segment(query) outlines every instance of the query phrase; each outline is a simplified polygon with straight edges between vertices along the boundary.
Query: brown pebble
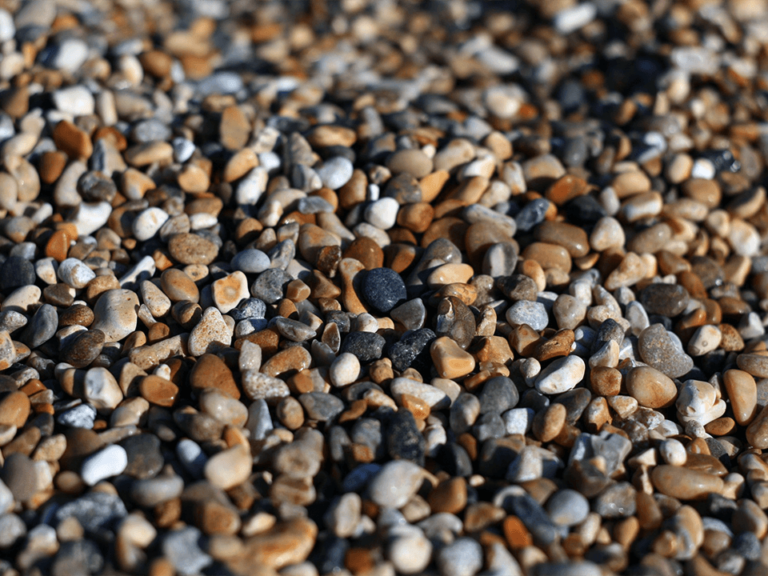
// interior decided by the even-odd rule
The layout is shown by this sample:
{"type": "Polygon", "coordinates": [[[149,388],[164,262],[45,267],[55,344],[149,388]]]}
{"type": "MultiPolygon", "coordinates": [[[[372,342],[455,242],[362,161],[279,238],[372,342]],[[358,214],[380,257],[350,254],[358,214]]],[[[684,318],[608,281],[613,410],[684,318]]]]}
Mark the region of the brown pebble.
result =
{"type": "Polygon", "coordinates": [[[706,498],[708,494],[713,493],[719,494],[722,490],[724,485],[722,479],[716,476],[678,466],[662,465],[653,469],[651,476],[654,487],[665,495],[684,500],[698,500],[706,498]]]}
{"type": "Polygon", "coordinates": [[[144,376],[139,385],[139,391],[142,397],[152,404],[165,407],[170,407],[174,404],[179,392],[179,388],[170,381],[155,375],[144,376]]]}
{"type": "Polygon", "coordinates": [[[466,480],[461,477],[455,477],[448,480],[437,486],[430,494],[428,498],[428,502],[433,513],[441,513],[458,514],[466,507],[467,501],[467,491],[466,480]]]}

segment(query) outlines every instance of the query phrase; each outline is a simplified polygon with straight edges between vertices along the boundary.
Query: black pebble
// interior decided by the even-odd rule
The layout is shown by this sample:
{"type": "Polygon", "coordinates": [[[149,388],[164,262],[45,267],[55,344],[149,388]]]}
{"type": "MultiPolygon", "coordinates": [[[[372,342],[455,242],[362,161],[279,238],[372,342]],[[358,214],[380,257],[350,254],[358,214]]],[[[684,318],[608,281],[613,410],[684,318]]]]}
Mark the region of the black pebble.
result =
{"type": "Polygon", "coordinates": [[[363,296],[368,304],[378,312],[383,313],[388,312],[407,299],[407,294],[405,284],[399,274],[393,270],[386,268],[377,268],[367,273],[362,284],[363,296]]]}
{"type": "Polygon", "coordinates": [[[341,353],[349,352],[356,356],[360,362],[364,364],[381,358],[384,346],[386,342],[385,338],[379,334],[368,332],[355,332],[347,335],[343,340],[341,349],[341,353]]]}
{"type": "Polygon", "coordinates": [[[548,200],[542,198],[538,198],[525,205],[515,217],[515,221],[517,225],[518,230],[525,232],[529,231],[536,225],[543,221],[550,204],[548,200]]]}
{"type": "Polygon", "coordinates": [[[436,335],[431,329],[423,328],[409,333],[406,333],[400,341],[391,346],[388,355],[391,360],[394,369],[401,372],[411,367],[423,374],[428,374],[431,362],[429,350],[430,344],[436,339],[436,335]]]}
{"type": "Polygon", "coordinates": [[[423,467],[425,458],[426,442],[423,436],[419,431],[412,413],[404,408],[391,416],[386,434],[386,443],[389,456],[393,459],[409,460],[423,467]]]}
{"type": "Polygon", "coordinates": [[[150,478],[156,475],[161,469],[164,464],[164,459],[160,450],[161,444],[159,438],[152,434],[140,434],[126,438],[119,443],[126,451],[128,459],[128,464],[124,472],[124,474],[140,479],[150,478]]]}
{"type": "Polygon", "coordinates": [[[480,404],[480,414],[494,413],[499,414],[515,407],[519,401],[519,392],[511,379],[503,376],[499,376],[488,379],[484,384],[481,392],[478,397],[480,404]]]}
{"type": "Polygon", "coordinates": [[[588,195],[584,195],[576,198],[567,203],[564,208],[567,219],[576,225],[594,224],[601,218],[608,215],[605,210],[596,199],[588,195]]]}
{"type": "Polygon", "coordinates": [[[438,454],[437,460],[443,470],[451,476],[468,477],[473,474],[472,462],[466,450],[460,445],[454,442],[447,442],[440,450],[438,454]]]}
{"type": "Polygon", "coordinates": [[[34,266],[28,259],[17,256],[11,256],[4,262],[0,268],[0,289],[7,294],[17,288],[35,283],[35,271],[34,266]]]}

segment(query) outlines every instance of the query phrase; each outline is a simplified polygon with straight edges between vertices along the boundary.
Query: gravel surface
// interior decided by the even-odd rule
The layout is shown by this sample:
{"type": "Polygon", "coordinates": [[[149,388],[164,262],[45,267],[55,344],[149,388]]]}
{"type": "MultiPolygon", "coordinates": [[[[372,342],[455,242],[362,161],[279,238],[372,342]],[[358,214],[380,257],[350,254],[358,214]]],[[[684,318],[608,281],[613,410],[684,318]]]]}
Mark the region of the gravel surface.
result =
{"type": "Polygon", "coordinates": [[[280,576],[768,576],[768,212],[764,174],[768,151],[768,3],[757,0],[279,1],[226,0],[9,0],[0,3],[0,575],[280,576]]]}

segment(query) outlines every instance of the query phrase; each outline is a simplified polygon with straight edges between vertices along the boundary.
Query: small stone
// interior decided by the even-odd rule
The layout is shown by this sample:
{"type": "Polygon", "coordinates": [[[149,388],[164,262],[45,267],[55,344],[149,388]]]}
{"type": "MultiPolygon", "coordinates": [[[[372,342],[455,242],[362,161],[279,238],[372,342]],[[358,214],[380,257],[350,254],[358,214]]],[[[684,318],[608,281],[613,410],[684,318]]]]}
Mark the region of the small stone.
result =
{"type": "Polygon", "coordinates": [[[387,462],[370,482],[368,488],[371,500],[378,505],[394,508],[402,508],[418,490],[424,477],[423,471],[418,465],[406,460],[387,462]]]}
{"type": "Polygon", "coordinates": [[[124,471],[126,475],[136,478],[140,480],[150,478],[154,478],[161,470],[165,462],[161,449],[161,443],[159,438],[153,434],[142,433],[127,437],[120,442],[120,446],[124,449],[127,457],[127,464],[124,471]]]}
{"type": "Polygon", "coordinates": [[[690,300],[689,294],[685,288],[676,284],[668,284],[657,283],[646,286],[640,293],[640,301],[648,314],[657,314],[666,316],[671,318],[677,316],[685,310],[690,300]]]}
{"type": "Polygon", "coordinates": [[[0,400],[0,425],[13,426],[18,429],[22,428],[26,422],[31,409],[31,405],[28,396],[19,390],[14,392],[4,393],[0,400]]]}
{"type": "Polygon", "coordinates": [[[204,471],[205,476],[211,484],[220,488],[227,490],[245,482],[251,474],[252,464],[252,459],[248,449],[241,445],[237,445],[233,447],[218,453],[209,459],[205,466],[204,471]]]}
{"type": "Polygon", "coordinates": [[[88,486],[92,486],[105,479],[122,473],[128,462],[127,455],[125,451],[121,446],[113,444],[91,455],[84,460],[81,470],[81,476],[83,480],[88,486]]]}
{"type": "Polygon", "coordinates": [[[99,330],[104,334],[106,342],[115,342],[120,341],[136,329],[138,320],[137,312],[140,304],[137,295],[131,290],[115,289],[102,293],[93,309],[95,318],[91,330],[99,330]]]}
{"type": "Polygon", "coordinates": [[[522,300],[517,302],[508,309],[506,313],[506,318],[510,325],[517,326],[525,324],[537,331],[541,331],[548,326],[548,315],[546,309],[542,303],[526,300],[522,300]]]}
{"type": "Polygon", "coordinates": [[[325,162],[317,170],[317,174],[320,178],[324,186],[332,190],[337,190],[344,186],[352,177],[354,169],[352,162],[346,158],[338,156],[330,159],[325,162]]]}
{"type": "Polygon", "coordinates": [[[368,304],[378,312],[383,314],[388,312],[406,300],[407,296],[405,284],[399,274],[388,268],[377,268],[366,273],[363,280],[363,296],[368,304]]]}
{"type": "Polygon", "coordinates": [[[237,254],[231,261],[232,267],[242,272],[249,273],[260,273],[270,268],[270,261],[268,256],[260,250],[254,249],[247,249],[237,253],[237,254]]]}
{"type": "Polygon", "coordinates": [[[322,392],[311,392],[300,395],[299,399],[309,418],[315,420],[322,422],[326,422],[334,420],[344,409],[344,405],[343,401],[336,397],[322,392]]]}
{"type": "Polygon", "coordinates": [[[452,379],[467,375],[473,371],[476,363],[474,358],[468,353],[461,349],[455,341],[447,337],[442,337],[434,340],[430,347],[430,354],[436,369],[441,378],[445,378],[452,379]]]}
{"type": "Polygon", "coordinates": [[[165,222],[169,219],[169,215],[161,209],[153,207],[143,211],[133,220],[132,227],[133,234],[137,241],[147,241],[156,235],[160,230],[165,222]]]}
{"type": "Polygon", "coordinates": [[[590,511],[589,501],[581,494],[574,490],[566,489],[557,491],[547,502],[546,507],[547,512],[554,523],[560,526],[573,526],[582,522],[586,519],[590,511]]]}
{"type": "Polygon", "coordinates": [[[757,387],[754,378],[749,374],[741,370],[727,370],[723,375],[723,381],[730,400],[734,415],[734,418],[739,425],[746,426],[753,420],[757,412],[757,387]]]}
{"type": "Polygon", "coordinates": [[[222,314],[226,314],[234,308],[243,300],[249,297],[248,281],[244,273],[239,270],[229,275],[216,281],[212,284],[211,291],[214,302],[216,306],[222,314]]]}
{"type": "Polygon", "coordinates": [[[712,493],[719,494],[723,489],[723,480],[714,475],[678,466],[661,465],[653,469],[651,476],[654,487],[664,495],[683,500],[702,500],[712,493]]]}
{"type": "Polygon", "coordinates": [[[702,356],[718,348],[722,340],[722,332],[716,326],[706,325],[698,328],[689,341],[688,346],[688,352],[693,357],[697,357],[702,356]]]}
{"type": "Polygon", "coordinates": [[[654,409],[665,408],[672,405],[675,401],[677,396],[677,388],[672,380],[663,373],[649,366],[639,366],[632,369],[626,377],[626,390],[642,406],[654,409]]]}
{"type": "Polygon", "coordinates": [[[334,386],[343,387],[355,382],[360,374],[360,363],[355,355],[348,353],[344,353],[336,358],[330,368],[329,375],[331,382],[334,386]]]}
{"type": "Polygon", "coordinates": [[[215,259],[218,254],[218,247],[212,242],[199,235],[190,233],[181,233],[173,236],[168,244],[168,249],[172,257],[177,261],[184,265],[195,264],[201,264],[208,265],[215,259]]]}
{"type": "Polygon", "coordinates": [[[473,576],[483,567],[483,555],[482,548],[478,542],[468,537],[456,539],[453,543],[440,549],[436,556],[436,563],[439,571],[442,576],[473,576]]]}
{"type": "Polygon", "coordinates": [[[543,394],[558,394],[573,389],[577,384],[581,382],[585,374],[586,366],[583,360],[577,356],[567,356],[569,357],[555,360],[536,377],[535,386],[538,391],[543,394]]]}
{"type": "Polygon", "coordinates": [[[83,387],[83,395],[87,402],[88,402],[99,411],[104,412],[108,412],[114,410],[123,398],[123,394],[117,382],[110,372],[106,369],[101,367],[92,368],[86,372],[83,387]]]}
{"type": "Polygon", "coordinates": [[[671,378],[678,378],[688,373],[693,367],[693,360],[682,351],[682,347],[676,337],[670,333],[660,324],[654,324],[644,330],[638,340],[638,346],[641,358],[648,364],[671,378]]]}
{"type": "Polygon", "coordinates": [[[186,575],[197,574],[213,563],[213,559],[201,549],[202,535],[198,529],[190,526],[170,532],[163,538],[162,547],[163,555],[168,559],[173,567],[179,574],[186,575]]]}
{"type": "Polygon", "coordinates": [[[190,354],[194,356],[200,356],[208,352],[213,352],[217,349],[231,345],[233,332],[229,325],[224,321],[220,311],[216,308],[210,307],[205,310],[198,324],[195,326],[190,334],[187,346],[190,354]]]}

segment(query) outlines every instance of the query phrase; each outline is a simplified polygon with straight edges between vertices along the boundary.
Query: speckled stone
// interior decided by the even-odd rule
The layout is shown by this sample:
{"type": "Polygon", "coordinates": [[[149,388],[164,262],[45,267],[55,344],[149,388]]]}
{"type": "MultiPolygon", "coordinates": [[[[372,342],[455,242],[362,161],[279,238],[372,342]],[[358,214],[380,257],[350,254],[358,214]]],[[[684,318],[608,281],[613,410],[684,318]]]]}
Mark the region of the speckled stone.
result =
{"type": "Polygon", "coordinates": [[[362,294],[365,300],[376,312],[384,314],[388,312],[400,304],[404,302],[407,298],[405,283],[397,272],[387,268],[377,268],[366,273],[363,279],[362,286],[362,294]]]}

